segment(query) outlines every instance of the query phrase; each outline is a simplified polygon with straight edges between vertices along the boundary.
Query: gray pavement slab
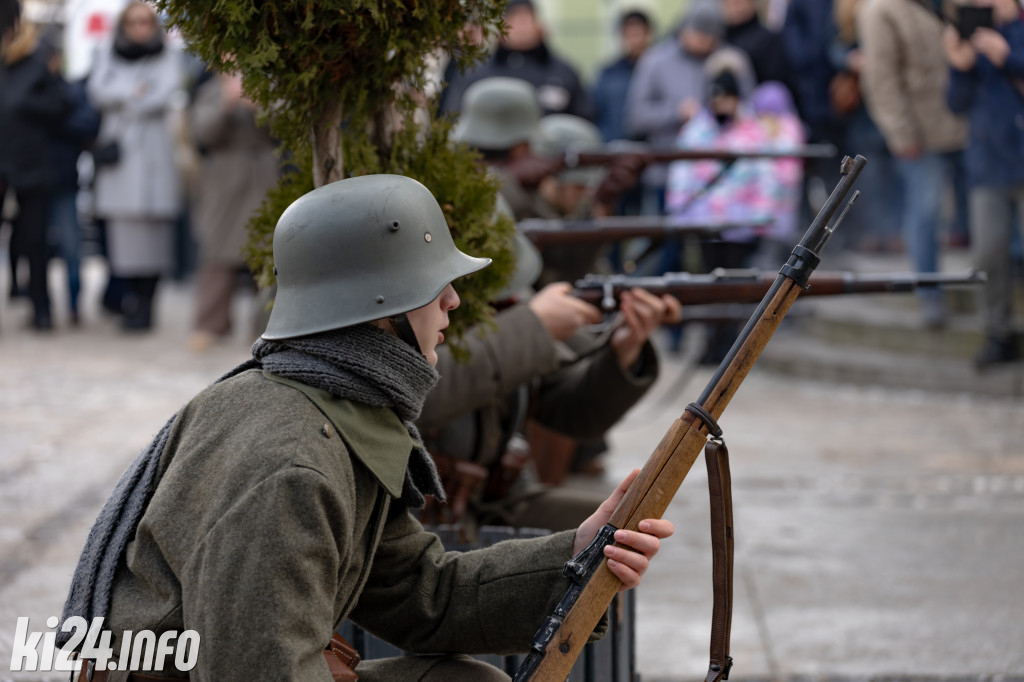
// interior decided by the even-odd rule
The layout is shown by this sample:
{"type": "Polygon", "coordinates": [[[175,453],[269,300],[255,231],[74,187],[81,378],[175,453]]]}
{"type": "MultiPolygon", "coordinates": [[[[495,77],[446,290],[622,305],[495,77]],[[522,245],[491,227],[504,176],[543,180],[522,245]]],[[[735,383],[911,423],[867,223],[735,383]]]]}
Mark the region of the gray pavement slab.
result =
{"type": "MultiPolygon", "coordinates": [[[[721,420],[731,452],[736,506],[736,607],[733,629],[734,680],[1024,679],[1024,425],[1024,400],[953,393],[857,387],[754,370],[721,420]]],[[[35,624],[59,613],[74,564],[92,520],[122,470],[175,410],[197,391],[248,355],[244,334],[200,356],[185,351],[192,289],[174,285],[160,290],[160,325],[153,335],[126,338],[94,308],[103,269],[91,262],[87,269],[85,327],[42,337],[17,328],[25,308],[0,302],[0,679],[43,680],[46,674],[7,673],[16,617],[29,615],[35,624]]],[[[700,679],[706,667],[711,601],[706,474],[699,459],[666,514],[677,526],[640,589],[637,651],[640,671],[647,682],[700,679]]],[[[702,369],[680,387],[681,362],[664,355],[663,375],[647,397],[611,432],[605,486],[641,464],[686,403],[696,398],[711,371],[702,369]]],[[[7,289],[0,269],[0,292],[7,289]]]]}
{"type": "MultiPolygon", "coordinates": [[[[733,635],[734,679],[934,677],[1024,675],[1024,432],[1024,402],[954,395],[829,385],[754,370],[720,421],[731,451],[735,505],[736,589],[733,635]]],[[[698,460],[667,512],[679,530],[640,587],[638,652],[645,677],[657,680],[691,679],[706,668],[711,601],[706,472],[698,460]]],[[[640,465],[674,415],[699,393],[710,372],[703,372],[678,396],[657,396],[665,381],[612,433],[614,475],[640,465]],[[668,414],[653,420],[649,414],[663,405],[668,414]]]]}

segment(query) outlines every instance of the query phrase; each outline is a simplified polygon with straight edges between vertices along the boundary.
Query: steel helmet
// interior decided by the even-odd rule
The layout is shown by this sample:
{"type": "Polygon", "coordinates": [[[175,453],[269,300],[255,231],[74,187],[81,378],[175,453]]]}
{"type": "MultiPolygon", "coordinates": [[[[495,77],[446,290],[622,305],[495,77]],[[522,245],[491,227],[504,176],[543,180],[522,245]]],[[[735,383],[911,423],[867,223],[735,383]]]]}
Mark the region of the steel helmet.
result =
{"type": "Polygon", "coordinates": [[[459,121],[452,133],[452,140],[463,142],[482,150],[497,151],[507,150],[520,143],[528,143],[537,132],[540,119],[542,114],[535,88],[528,82],[517,78],[494,77],[482,79],[471,85],[465,92],[459,121]]]}
{"type": "MultiPolygon", "coordinates": [[[[543,268],[543,259],[537,248],[520,230],[516,229],[514,236],[513,247],[515,259],[515,268],[510,279],[502,289],[492,297],[494,301],[505,301],[531,287],[541,275],[543,268]]],[[[515,222],[514,214],[507,200],[499,193],[496,197],[496,202],[493,220],[496,220],[499,215],[505,215],[515,222]]]]}
{"type": "MultiPolygon", "coordinates": [[[[570,148],[583,150],[602,146],[603,139],[599,130],[595,125],[583,118],[567,114],[552,114],[540,119],[538,135],[533,139],[531,147],[536,156],[544,158],[552,158],[560,155],[570,148]]],[[[605,171],[600,167],[579,167],[566,169],[556,174],[559,180],[567,184],[588,185],[603,177],[605,171]]]]}
{"type": "Polygon", "coordinates": [[[277,293],[264,338],[270,340],[292,338],[399,315],[431,303],[452,280],[487,267],[490,258],[475,258],[458,251],[437,201],[426,187],[409,177],[385,174],[356,177],[328,184],[303,195],[286,209],[276,225],[273,239],[274,267],[277,278],[277,293]]]}

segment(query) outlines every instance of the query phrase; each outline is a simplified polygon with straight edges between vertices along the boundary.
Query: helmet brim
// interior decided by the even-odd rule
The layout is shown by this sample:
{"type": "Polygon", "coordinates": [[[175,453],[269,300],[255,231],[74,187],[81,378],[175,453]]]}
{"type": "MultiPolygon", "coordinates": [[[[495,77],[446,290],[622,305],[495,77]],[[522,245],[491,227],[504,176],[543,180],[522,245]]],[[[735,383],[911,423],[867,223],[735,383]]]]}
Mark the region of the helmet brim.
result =
{"type": "MultiPolygon", "coordinates": [[[[439,296],[446,286],[455,280],[483,269],[491,264],[491,259],[470,256],[456,249],[441,267],[445,270],[447,278],[430,287],[424,287],[422,295],[406,298],[404,305],[387,305],[389,297],[385,297],[385,302],[371,312],[347,317],[346,327],[409,312],[429,304],[439,296]]],[[[338,324],[327,321],[336,317],[317,315],[314,311],[293,309],[286,312],[279,309],[275,303],[266,329],[261,338],[268,340],[281,340],[319,333],[341,328],[338,324]],[[300,321],[319,318],[325,320],[319,324],[302,325],[300,321]]],[[[327,283],[318,291],[306,296],[293,296],[287,291],[279,290],[277,299],[285,299],[285,308],[296,308],[302,301],[317,300],[334,300],[345,297],[346,292],[334,283],[327,283]]]]}

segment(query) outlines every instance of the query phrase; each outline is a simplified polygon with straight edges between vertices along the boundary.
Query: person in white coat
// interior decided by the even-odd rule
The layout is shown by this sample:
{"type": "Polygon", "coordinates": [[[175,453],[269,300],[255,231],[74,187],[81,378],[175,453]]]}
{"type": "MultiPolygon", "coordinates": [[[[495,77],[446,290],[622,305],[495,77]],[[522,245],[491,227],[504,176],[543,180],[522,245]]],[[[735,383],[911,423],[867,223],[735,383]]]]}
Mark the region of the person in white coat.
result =
{"type": "Polygon", "coordinates": [[[175,159],[175,142],[168,114],[182,101],[184,73],[181,54],[165,38],[154,9],[144,2],[131,2],[120,15],[112,48],[100,54],[87,86],[90,99],[102,113],[102,124],[95,154],[97,169],[95,188],[96,215],[106,221],[111,275],[126,280],[127,288],[122,304],[124,328],[131,330],[148,330],[152,323],[152,303],[159,278],[173,266],[173,225],[182,207],[182,183],[175,159]]]}

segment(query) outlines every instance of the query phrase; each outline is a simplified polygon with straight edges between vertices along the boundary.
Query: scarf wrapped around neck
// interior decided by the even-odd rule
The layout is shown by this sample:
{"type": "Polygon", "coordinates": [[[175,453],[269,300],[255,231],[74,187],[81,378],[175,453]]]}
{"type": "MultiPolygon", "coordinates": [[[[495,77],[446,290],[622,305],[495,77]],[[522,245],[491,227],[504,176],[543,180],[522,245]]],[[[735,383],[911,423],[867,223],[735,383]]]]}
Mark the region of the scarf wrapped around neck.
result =
{"type": "MultiPolygon", "coordinates": [[[[396,337],[370,324],[363,324],[299,338],[275,341],[258,340],[252,348],[253,358],[237,366],[215,382],[223,381],[250,369],[261,369],[325,391],[337,397],[373,406],[391,408],[405,425],[414,441],[423,442],[415,425],[427,395],[438,379],[437,372],[418,351],[396,337]]],[[[82,616],[88,621],[108,614],[116,569],[137,528],[158,481],[156,476],[163,451],[177,414],[175,414],[123,474],[92,527],[77,565],[62,616],[62,623],[72,616],[82,616]]],[[[422,508],[427,494],[444,501],[444,492],[433,461],[424,448],[418,447],[410,455],[402,496],[403,503],[412,508],[422,508]]],[[[58,630],[58,645],[63,645],[71,634],[58,630]]]]}

